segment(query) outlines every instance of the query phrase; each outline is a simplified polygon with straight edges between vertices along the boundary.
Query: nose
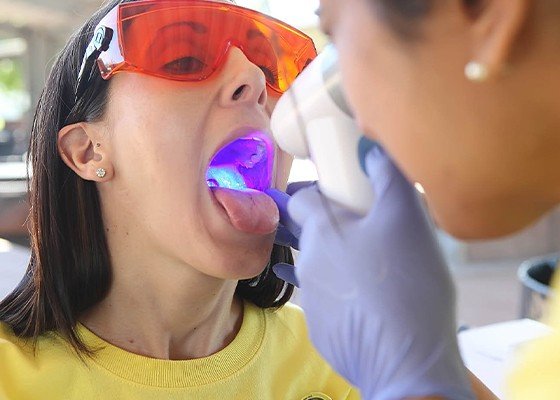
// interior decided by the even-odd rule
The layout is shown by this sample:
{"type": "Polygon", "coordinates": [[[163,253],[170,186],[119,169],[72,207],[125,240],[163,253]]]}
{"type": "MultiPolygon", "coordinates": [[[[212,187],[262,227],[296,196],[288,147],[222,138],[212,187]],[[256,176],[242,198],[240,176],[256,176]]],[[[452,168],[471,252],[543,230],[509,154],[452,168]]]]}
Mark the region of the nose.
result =
{"type": "Polygon", "coordinates": [[[266,80],[263,71],[256,65],[249,61],[243,52],[238,47],[234,47],[229,50],[224,68],[223,77],[225,83],[220,94],[220,103],[225,107],[229,107],[243,105],[256,105],[263,108],[266,106],[267,100],[266,80]]]}

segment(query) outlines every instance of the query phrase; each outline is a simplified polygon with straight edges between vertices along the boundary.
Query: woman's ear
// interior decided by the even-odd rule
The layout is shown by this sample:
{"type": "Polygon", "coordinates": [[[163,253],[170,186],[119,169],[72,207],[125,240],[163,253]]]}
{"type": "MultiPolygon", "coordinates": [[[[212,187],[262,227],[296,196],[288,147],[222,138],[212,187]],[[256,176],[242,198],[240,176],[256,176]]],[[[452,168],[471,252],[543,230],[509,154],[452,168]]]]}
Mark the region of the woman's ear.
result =
{"type": "Polygon", "coordinates": [[[113,167],[108,154],[101,141],[96,139],[102,139],[98,129],[90,124],[81,122],[63,127],[58,134],[58,150],[61,157],[65,164],[84,180],[101,182],[105,182],[111,179],[113,175],[113,167]]]}
{"type": "Polygon", "coordinates": [[[483,4],[477,12],[473,25],[473,52],[471,61],[484,67],[489,78],[497,77],[508,67],[508,63],[514,50],[518,37],[528,21],[531,5],[531,0],[481,0],[483,4]]]}

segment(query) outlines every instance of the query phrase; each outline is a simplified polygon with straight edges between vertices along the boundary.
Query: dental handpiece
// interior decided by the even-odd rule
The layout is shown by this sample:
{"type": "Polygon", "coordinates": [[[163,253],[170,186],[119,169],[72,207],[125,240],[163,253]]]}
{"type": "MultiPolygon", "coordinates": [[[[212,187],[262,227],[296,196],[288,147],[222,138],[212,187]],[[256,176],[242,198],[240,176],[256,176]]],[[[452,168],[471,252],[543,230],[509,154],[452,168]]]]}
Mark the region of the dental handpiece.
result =
{"type": "Polygon", "coordinates": [[[310,159],[314,162],[319,178],[318,185],[323,194],[339,204],[360,215],[364,215],[370,210],[374,200],[373,190],[364,171],[360,165],[359,148],[363,138],[346,101],[341,87],[337,53],[334,47],[329,45],[301,74],[279,100],[272,115],[271,125],[274,138],[281,149],[297,158],[310,159]]]}

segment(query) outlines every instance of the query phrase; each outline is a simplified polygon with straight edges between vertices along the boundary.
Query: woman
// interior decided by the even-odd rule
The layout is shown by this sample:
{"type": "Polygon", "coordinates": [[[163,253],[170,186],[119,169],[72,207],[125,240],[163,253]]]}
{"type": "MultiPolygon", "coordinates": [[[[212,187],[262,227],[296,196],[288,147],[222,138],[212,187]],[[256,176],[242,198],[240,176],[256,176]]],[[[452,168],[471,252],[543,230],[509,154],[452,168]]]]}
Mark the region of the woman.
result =
{"type": "MultiPolygon", "coordinates": [[[[454,293],[447,270],[410,182],[418,182],[425,188],[427,205],[439,227],[462,239],[482,239],[508,235],[536,221],[560,202],[559,74],[560,58],[558,50],[560,5],[558,1],[500,0],[347,0],[321,0],[321,24],[339,50],[341,72],[348,99],[365,134],[383,147],[366,155],[367,169],[377,197],[369,215],[362,219],[334,206],[325,212],[325,200],[314,188],[299,192],[288,204],[292,217],[302,226],[301,253],[296,270],[302,289],[302,302],[314,343],[339,372],[362,389],[363,398],[473,398],[459,357],[455,336],[454,293]],[[391,356],[391,369],[385,362],[391,356]]],[[[510,396],[521,399],[557,398],[560,369],[558,333],[535,345],[510,381],[510,396]]],[[[551,324],[558,328],[560,309],[553,305],[551,324]]]]}
{"type": "MultiPolygon", "coordinates": [[[[279,212],[269,198],[257,190],[236,191],[208,185],[206,172],[212,159],[224,145],[257,132],[264,139],[274,101],[315,54],[311,40],[294,29],[258,13],[225,2],[209,1],[112,1],[89,20],[67,43],[54,65],[36,112],[31,138],[31,211],[32,258],[26,275],[15,291],[0,303],[0,399],[82,399],[121,398],[140,399],[229,398],[250,399],[357,398],[356,391],[332,371],[307,342],[302,313],[287,303],[293,289],[268,272],[270,263],[292,260],[288,248],[272,247],[279,212]]],[[[284,154],[268,149],[270,157],[277,156],[274,177],[267,185],[284,187],[290,162],[284,154]]]]}

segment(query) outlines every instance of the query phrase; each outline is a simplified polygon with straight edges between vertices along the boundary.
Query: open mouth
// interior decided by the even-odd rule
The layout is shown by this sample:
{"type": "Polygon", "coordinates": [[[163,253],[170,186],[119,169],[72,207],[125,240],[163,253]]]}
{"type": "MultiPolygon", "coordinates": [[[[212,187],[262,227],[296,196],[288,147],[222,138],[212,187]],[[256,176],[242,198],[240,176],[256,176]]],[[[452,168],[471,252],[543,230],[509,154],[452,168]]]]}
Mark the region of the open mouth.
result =
{"type": "Polygon", "coordinates": [[[272,176],[274,161],[274,147],[271,139],[265,133],[258,131],[254,131],[227,144],[218,151],[212,160],[206,174],[206,179],[207,185],[211,188],[223,188],[237,190],[244,190],[251,189],[259,191],[264,191],[270,188],[272,183],[272,176]]]}
{"type": "Polygon", "coordinates": [[[206,172],[206,181],[217,204],[220,205],[232,226],[239,231],[252,234],[269,234],[275,231],[279,220],[279,212],[275,203],[264,191],[271,188],[275,154],[272,140],[261,131],[255,130],[225,145],[215,154],[206,172]]]}

